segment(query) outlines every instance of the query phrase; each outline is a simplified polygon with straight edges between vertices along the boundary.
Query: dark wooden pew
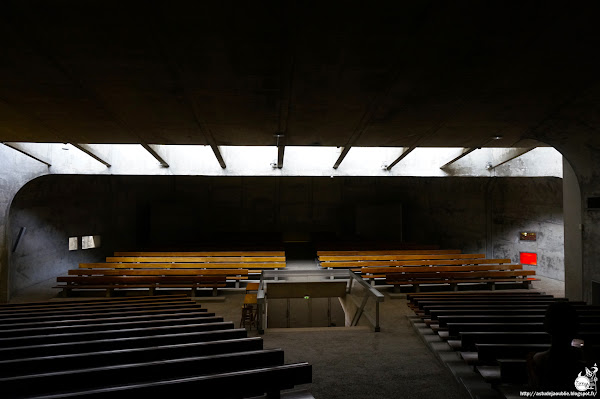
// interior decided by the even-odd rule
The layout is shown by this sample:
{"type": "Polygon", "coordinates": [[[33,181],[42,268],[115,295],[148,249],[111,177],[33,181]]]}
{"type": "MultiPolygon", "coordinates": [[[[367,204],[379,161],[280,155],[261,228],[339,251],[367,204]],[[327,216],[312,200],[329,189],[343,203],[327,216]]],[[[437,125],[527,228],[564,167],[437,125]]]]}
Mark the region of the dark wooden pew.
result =
{"type": "Polygon", "coordinates": [[[233,322],[211,322],[207,323],[201,319],[194,324],[172,324],[157,326],[151,328],[145,327],[103,330],[98,330],[79,332],[48,334],[39,335],[39,331],[36,335],[10,337],[0,338],[0,348],[5,348],[21,346],[44,345],[82,341],[93,339],[114,339],[132,337],[141,337],[157,335],[168,333],[172,334],[231,329],[235,328],[233,322]]]}
{"type": "Polygon", "coordinates": [[[12,359],[41,356],[50,356],[66,354],[93,352],[112,350],[118,350],[163,345],[182,344],[184,343],[244,338],[248,335],[246,329],[228,329],[222,330],[173,334],[168,334],[139,337],[133,337],[113,339],[95,340],[49,344],[25,346],[4,348],[0,348],[0,359],[12,359]]]}
{"type": "Polygon", "coordinates": [[[121,331],[149,330],[158,331],[162,328],[171,327],[169,326],[181,328],[186,325],[190,326],[204,324],[215,326],[219,323],[230,323],[224,321],[222,317],[213,316],[215,317],[195,317],[161,320],[128,322],[97,324],[75,325],[58,329],[46,329],[42,330],[38,329],[25,329],[0,331],[0,347],[4,345],[5,339],[22,339],[25,337],[34,337],[38,336],[49,337],[63,337],[70,336],[74,338],[85,336],[85,334],[96,334],[98,337],[103,334],[108,334],[112,331],[116,332],[121,331]]]}
{"type": "MultiPolygon", "coordinates": [[[[519,307],[501,307],[499,308],[492,308],[484,309],[486,308],[470,309],[461,308],[445,309],[429,309],[426,316],[434,320],[439,316],[446,315],[479,315],[483,314],[492,315],[526,315],[545,314],[546,308],[544,307],[527,308],[519,307]]],[[[600,310],[592,307],[576,307],[578,314],[582,316],[589,315],[595,315],[600,314],[600,310]]]]}
{"type": "Polygon", "coordinates": [[[66,371],[40,373],[11,377],[0,378],[0,386],[2,386],[3,397],[20,397],[63,392],[67,386],[69,391],[97,389],[101,389],[107,386],[146,383],[153,382],[158,378],[162,380],[193,377],[221,373],[228,373],[244,370],[280,366],[284,364],[284,352],[280,349],[265,350],[231,353],[207,356],[125,364],[91,368],[77,368],[66,371]]]}
{"type": "Polygon", "coordinates": [[[174,318],[162,318],[154,320],[132,321],[123,318],[121,322],[78,324],[77,320],[71,324],[62,326],[44,327],[35,327],[6,330],[0,330],[0,339],[4,338],[36,335],[45,334],[43,335],[58,334],[72,334],[86,332],[96,332],[108,330],[118,330],[134,328],[150,328],[173,325],[212,323],[224,322],[223,317],[211,316],[213,317],[205,317],[202,313],[201,316],[184,317],[174,318]]]}
{"type": "MultiPolygon", "coordinates": [[[[96,319],[110,317],[119,317],[145,315],[162,314],[172,312],[186,313],[201,312],[202,309],[194,305],[184,305],[180,306],[161,306],[148,309],[144,309],[136,308],[132,310],[116,310],[104,312],[81,313],[83,310],[79,313],[57,314],[53,315],[35,316],[35,320],[42,321],[78,320],[85,319],[96,319]]],[[[9,324],[26,322],[32,320],[32,317],[22,316],[1,319],[1,324],[4,326],[9,324]]]]}
{"type": "Polygon", "coordinates": [[[48,356],[41,356],[4,360],[0,360],[0,376],[5,377],[57,371],[67,371],[78,367],[82,368],[99,367],[140,362],[148,362],[199,356],[206,356],[227,353],[259,350],[263,349],[263,340],[259,337],[248,337],[202,342],[193,342],[182,344],[161,345],[144,347],[81,353],[63,354],[48,356]]]}
{"type": "MultiPolygon", "coordinates": [[[[537,323],[531,322],[533,323],[448,323],[447,325],[449,337],[458,338],[461,332],[472,331],[545,331],[544,323],[537,323]]],[[[596,331],[600,329],[600,323],[581,323],[579,331],[581,332],[588,331],[596,331]]]]}
{"type": "MultiPolygon", "coordinates": [[[[490,315],[486,314],[470,315],[462,315],[438,316],[436,319],[440,329],[444,327],[449,323],[455,322],[462,323],[486,323],[527,322],[543,322],[545,315],[541,313],[540,314],[530,315],[490,315]]],[[[600,321],[600,315],[595,315],[579,316],[581,322],[588,323],[596,321],[600,321]]]]}
{"type": "MultiPolygon", "coordinates": [[[[422,302],[429,302],[434,301],[438,302],[457,301],[472,303],[482,300],[489,301],[495,301],[518,300],[524,301],[535,300],[553,299],[553,295],[525,295],[515,294],[510,296],[506,295],[497,296],[495,295],[472,295],[465,297],[447,297],[449,298],[435,296],[421,297],[417,297],[410,300],[409,306],[413,307],[418,306],[422,302]]],[[[497,290],[492,292],[498,292],[497,290]]]]}
{"type": "MultiPolygon", "coordinates": [[[[461,350],[466,351],[472,351],[476,350],[476,344],[487,344],[496,343],[500,344],[521,343],[540,343],[549,344],[552,336],[544,331],[526,331],[520,332],[508,331],[496,332],[498,331],[488,332],[465,332],[460,333],[461,350]]],[[[581,339],[586,343],[592,345],[600,344],[600,332],[596,331],[582,331],[575,337],[581,339]]]]}
{"type": "Polygon", "coordinates": [[[0,323],[3,318],[19,316],[35,317],[39,315],[67,314],[84,311],[89,313],[94,312],[104,312],[108,310],[117,311],[123,309],[123,310],[134,309],[147,309],[174,305],[175,306],[195,306],[199,308],[202,306],[192,301],[178,300],[176,301],[146,302],[133,304],[129,303],[124,303],[105,305],[100,304],[98,305],[93,304],[87,305],[76,305],[59,309],[53,308],[47,309],[31,308],[15,310],[14,309],[2,311],[0,311],[0,323]]]}
{"type": "Polygon", "coordinates": [[[268,398],[276,398],[280,396],[280,390],[290,389],[297,385],[304,384],[312,382],[312,366],[307,363],[296,363],[286,365],[227,373],[161,381],[143,384],[122,385],[106,388],[76,391],[70,391],[66,389],[60,393],[34,397],[39,399],[62,398],[85,396],[87,398],[127,398],[144,396],[149,397],[165,396],[174,397],[182,397],[193,392],[218,392],[218,395],[225,398],[259,396],[266,394],[268,398]]]}
{"type": "Polygon", "coordinates": [[[215,317],[215,313],[209,312],[205,309],[197,309],[197,311],[179,313],[181,312],[156,313],[145,315],[128,316],[120,317],[116,316],[112,317],[109,316],[89,319],[79,318],[70,318],[59,320],[43,321],[29,320],[27,319],[22,322],[9,324],[2,324],[0,327],[2,332],[7,332],[14,329],[40,329],[55,328],[74,326],[82,326],[90,324],[97,324],[127,322],[129,321],[134,322],[175,319],[185,317],[185,318],[194,317],[215,317]]]}
{"type": "Polygon", "coordinates": [[[166,295],[154,296],[135,296],[125,297],[103,298],[97,298],[75,299],[55,301],[35,302],[9,303],[0,304],[0,310],[12,309],[41,308],[66,308],[74,306],[82,306],[102,304],[106,305],[128,303],[132,305],[147,302],[175,301],[179,300],[186,301],[190,301],[189,296],[182,294],[164,294],[166,295]]]}
{"type": "Polygon", "coordinates": [[[61,286],[57,286],[57,288],[62,288],[66,295],[71,291],[77,289],[106,289],[106,296],[111,296],[115,289],[148,288],[152,295],[156,289],[167,288],[190,288],[192,291],[192,296],[195,296],[197,288],[211,288],[215,296],[218,288],[226,287],[226,276],[220,275],[175,275],[145,276],[113,275],[108,276],[86,275],[82,276],[61,276],[57,277],[57,283],[67,283],[61,286]]]}
{"type": "Polygon", "coordinates": [[[520,291],[516,292],[512,291],[509,292],[505,291],[458,291],[454,292],[427,292],[411,293],[407,293],[407,300],[411,301],[416,298],[436,297],[445,298],[468,298],[472,296],[480,296],[482,295],[491,297],[514,296],[512,295],[527,296],[533,296],[542,295],[542,293],[538,291],[520,291]]]}
{"type": "MultiPolygon", "coordinates": [[[[524,310],[533,310],[546,309],[551,302],[550,300],[545,302],[539,301],[541,302],[518,303],[492,304],[494,303],[485,304],[481,303],[475,304],[450,304],[446,305],[440,304],[423,306],[422,310],[424,314],[430,314],[431,311],[442,310],[473,311],[484,311],[483,313],[488,310],[511,310],[515,309],[524,310]]],[[[578,304],[573,302],[573,306],[577,309],[578,304]]]]}

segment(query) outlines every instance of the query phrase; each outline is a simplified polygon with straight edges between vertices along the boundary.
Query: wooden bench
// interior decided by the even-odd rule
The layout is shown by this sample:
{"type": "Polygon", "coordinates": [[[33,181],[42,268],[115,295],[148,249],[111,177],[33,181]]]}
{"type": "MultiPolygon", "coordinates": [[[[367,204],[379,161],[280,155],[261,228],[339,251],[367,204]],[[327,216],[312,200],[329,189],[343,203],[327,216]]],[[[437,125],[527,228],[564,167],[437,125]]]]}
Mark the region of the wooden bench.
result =
{"type": "Polygon", "coordinates": [[[98,367],[132,363],[146,361],[157,361],[198,356],[204,356],[236,352],[263,350],[263,340],[259,337],[234,338],[233,339],[152,346],[137,348],[127,348],[116,351],[109,350],[83,353],[61,354],[50,356],[36,356],[5,360],[0,360],[0,376],[6,377],[58,371],[65,371],[72,370],[75,363],[79,367],[98,367]]]}
{"type": "Polygon", "coordinates": [[[429,297],[437,297],[441,299],[446,298],[468,298],[474,296],[478,296],[497,297],[518,295],[519,296],[528,296],[543,295],[538,291],[522,291],[514,292],[492,291],[462,291],[454,292],[445,291],[441,292],[429,292],[407,293],[407,299],[409,302],[417,299],[429,297]]]}
{"type": "Polygon", "coordinates": [[[189,301],[189,298],[183,294],[176,294],[174,295],[148,296],[135,296],[124,298],[90,298],[74,300],[66,300],[47,302],[35,302],[13,303],[0,304],[0,311],[11,309],[42,308],[64,308],[74,306],[84,306],[100,304],[111,305],[122,303],[127,303],[133,305],[137,303],[167,301],[189,301]]]}
{"type": "Polygon", "coordinates": [[[160,275],[152,276],[144,275],[140,276],[120,275],[79,275],[77,276],[61,276],[57,277],[57,282],[67,284],[55,286],[62,289],[66,296],[70,291],[78,289],[106,289],[106,296],[111,296],[115,289],[148,288],[151,294],[154,294],[156,289],[165,288],[190,288],[192,291],[192,296],[196,296],[197,288],[213,288],[213,296],[217,296],[217,288],[226,287],[226,277],[222,275],[160,275]]]}
{"type": "Polygon", "coordinates": [[[137,383],[147,383],[156,380],[158,375],[161,380],[173,378],[184,378],[219,373],[225,373],[238,371],[242,368],[262,368],[284,365],[284,352],[280,349],[270,349],[246,352],[230,353],[198,357],[190,357],[165,361],[142,362],[91,368],[84,368],[79,365],[75,368],[67,371],[51,371],[21,376],[0,378],[4,394],[26,396],[64,392],[66,387],[71,391],[89,389],[102,389],[109,380],[111,386],[137,383]]]}
{"type": "MultiPolygon", "coordinates": [[[[228,397],[254,396],[266,393],[273,397],[280,397],[280,390],[312,381],[312,368],[306,363],[285,365],[283,351],[279,349],[263,349],[262,338],[248,338],[246,330],[234,328],[234,324],[203,309],[195,301],[180,297],[146,297],[142,300],[125,298],[76,302],[72,301],[65,307],[44,306],[40,304],[0,309],[0,381],[4,397],[49,397],[91,396],[129,397],[140,394],[156,396],[158,386],[169,386],[169,395],[182,396],[192,388],[213,395],[223,381],[228,381],[234,388],[219,388],[218,392],[228,397]]],[[[94,277],[123,277],[119,276],[89,276],[94,277]]]]}
{"type": "Polygon", "coordinates": [[[82,396],[122,398],[128,398],[142,396],[148,397],[167,396],[182,397],[192,392],[218,392],[218,396],[229,397],[242,397],[261,396],[266,394],[267,398],[279,398],[281,390],[290,389],[295,386],[312,382],[312,366],[307,363],[296,363],[285,365],[250,369],[217,374],[165,380],[157,380],[147,383],[119,385],[108,388],[86,389],[71,391],[66,389],[54,395],[45,396],[45,398],[60,398],[72,396],[82,396]]]}
{"type": "MultiPolygon", "coordinates": [[[[476,344],[493,343],[503,344],[518,343],[544,343],[549,344],[551,341],[551,335],[544,331],[526,331],[522,332],[506,331],[495,331],[479,332],[481,331],[469,332],[465,331],[460,333],[461,350],[468,351],[472,351],[476,350],[476,344]]],[[[593,345],[600,343],[600,331],[581,331],[575,337],[582,340],[587,344],[593,345]]]]}
{"type": "Polygon", "coordinates": [[[159,306],[147,308],[123,309],[99,312],[87,312],[83,311],[73,312],[69,312],[64,314],[44,315],[20,315],[17,317],[9,317],[1,319],[2,328],[6,329],[8,325],[27,323],[33,320],[37,322],[59,322],[76,320],[80,321],[85,320],[94,320],[109,317],[126,317],[149,316],[168,313],[193,313],[203,311],[196,306],[186,305],[181,305],[177,306],[159,306]]]}
{"type": "Polygon", "coordinates": [[[446,249],[445,250],[439,249],[403,249],[399,250],[323,250],[317,251],[318,258],[327,257],[361,256],[386,255],[421,255],[438,254],[436,255],[445,254],[460,254],[462,250],[446,249]]]}
{"type": "MultiPolygon", "coordinates": [[[[428,312],[428,317],[435,321],[439,316],[450,315],[476,315],[480,314],[495,315],[541,315],[545,314],[546,308],[544,307],[528,308],[525,309],[512,306],[511,307],[507,307],[488,309],[467,309],[463,308],[453,309],[430,309],[428,312]]],[[[577,311],[579,315],[594,314],[600,314],[598,310],[581,309],[577,311]]]]}
{"type": "MultiPolygon", "coordinates": [[[[358,270],[363,267],[379,267],[402,266],[459,265],[470,264],[475,264],[498,263],[491,260],[485,260],[484,254],[401,254],[397,255],[389,254],[382,254],[378,255],[365,255],[323,256],[318,258],[322,268],[349,268],[358,270]]],[[[500,261],[503,263],[510,263],[510,259],[500,261]]]]}
{"type": "Polygon", "coordinates": [[[16,347],[0,348],[0,358],[5,360],[41,356],[54,356],[64,354],[71,354],[137,348],[145,348],[153,346],[169,345],[232,339],[244,338],[248,335],[246,329],[226,329],[228,330],[205,331],[189,333],[169,334],[125,338],[81,341],[43,345],[35,345],[16,347]]]}
{"type": "Polygon", "coordinates": [[[190,252],[156,252],[134,251],[132,252],[118,251],[114,253],[114,257],[272,257],[285,258],[285,251],[212,251],[190,252]]]}
{"type": "Polygon", "coordinates": [[[499,282],[514,282],[523,283],[528,287],[532,280],[527,277],[535,275],[535,271],[527,270],[522,270],[522,265],[505,264],[511,260],[505,259],[485,259],[485,264],[481,264],[477,261],[459,266],[424,266],[368,267],[361,267],[361,273],[364,278],[376,278],[384,275],[386,284],[394,285],[394,289],[398,291],[401,285],[413,285],[418,289],[421,284],[448,284],[456,290],[459,283],[493,284],[499,282]],[[494,266],[487,263],[495,263],[494,266]]]}
{"type": "Polygon", "coordinates": [[[29,307],[4,309],[0,310],[0,319],[9,316],[17,316],[23,314],[30,314],[34,313],[39,314],[67,314],[64,312],[70,312],[78,310],[84,310],[88,312],[95,310],[111,310],[139,308],[145,308],[155,306],[182,305],[185,306],[195,306],[196,304],[188,300],[178,299],[173,300],[151,302],[149,301],[141,301],[133,303],[125,302],[121,302],[112,304],[92,303],[82,304],[76,303],[72,303],[68,306],[58,307],[29,307]]]}
{"type": "Polygon", "coordinates": [[[43,327],[35,326],[37,327],[30,326],[16,329],[0,330],[0,339],[4,338],[35,335],[42,334],[46,335],[57,334],[72,334],[84,332],[93,332],[104,331],[114,329],[143,328],[151,328],[169,325],[201,324],[204,323],[220,323],[224,322],[223,317],[215,316],[206,316],[202,313],[190,315],[182,315],[176,318],[161,317],[154,320],[137,320],[121,319],[118,322],[112,321],[108,323],[93,323],[81,324],[77,323],[60,326],[43,327]]]}
{"type": "Polygon", "coordinates": [[[180,334],[209,331],[218,331],[233,329],[235,325],[231,322],[216,322],[208,323],[200,321],[200,323],[188,324],[170,324],[149,328],[142,326],[119,329],[98,330],[68,333],[42,334],[28,335],[24,335],[13,337],[0,338],[0,348],[7,348],[24,346],[45,345],[51,345],[91,340],[137,338],[155,336],[167,334],[180,334]]]}
{"type": "Polygon", "coordinates": [[[254,263],[285,263],[285,257],[265,257],[255,256],[251,257],[241,256],[204,257],[193,257],[171,256],[133,256],[129,257],[106,257],[106,263],[194,263],[198,264],[211,263],[235,263],[239,264],[254,263]]]}
{"type": "Polygon", "coordinates": [[[180,318],[200,318],[198,317],[209,318],[216,317],[214,312],[209,312],[205,309],[197,309],[197,311],[187,312],[180,312],[176,310],[165,313],[159,313],[131,316],[108,316],[88,319],[80,318],[75,320],[68,318],[64,320],[37,321],[35,318],[30,319],[26,319],[21,322],[1,325],[0,336],[3,334],[10,334],[14,330],[50,330],[55,329],[58,331],[62,328],[68,328],[74,325],[81,327],[88,325],[93,325],[98,328],[104,324],[118,323],[130,321],[131,322],[145,322],[162,321],[167,322],[170,320],[180,318]]]}

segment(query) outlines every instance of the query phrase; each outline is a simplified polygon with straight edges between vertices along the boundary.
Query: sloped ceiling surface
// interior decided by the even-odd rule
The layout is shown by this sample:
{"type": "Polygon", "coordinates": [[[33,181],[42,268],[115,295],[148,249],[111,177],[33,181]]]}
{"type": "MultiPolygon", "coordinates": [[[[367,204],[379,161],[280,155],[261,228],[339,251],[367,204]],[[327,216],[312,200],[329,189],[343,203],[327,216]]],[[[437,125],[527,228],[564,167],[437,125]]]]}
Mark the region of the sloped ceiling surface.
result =
{"type": "MultiPolygon", "coordinates": [[[[175,144],[276,145],[275,134],[284,134],[286,145],[361,146],[486,146],[491,136],[503,136],[494,146],[541,145],[527,140],[531,132],[565,107],[572,107],[591,88],[598,87],[598,30],[592,19],[597,15],[579,4],[552,8],[541,1],[517,3],[509,9],[504,2],[390,2],[340,3],[336,5],[308,7],[302,2],[162,2],[18,0],[2,2],[0,14],[0,141],[175,144]]],[[[584,123],[597,124],[597,118],[587,105],[584,123]]]]}

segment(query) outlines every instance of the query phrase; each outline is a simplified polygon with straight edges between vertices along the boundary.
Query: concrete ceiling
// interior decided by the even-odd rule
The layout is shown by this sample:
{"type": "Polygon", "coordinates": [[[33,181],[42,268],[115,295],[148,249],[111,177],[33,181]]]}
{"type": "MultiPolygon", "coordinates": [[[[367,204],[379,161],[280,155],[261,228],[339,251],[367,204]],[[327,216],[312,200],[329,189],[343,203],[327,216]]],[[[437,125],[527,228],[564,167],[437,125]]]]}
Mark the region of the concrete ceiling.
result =
{"type": "Polygon", "coordinates": [[[527,140],[533,131],[566,106],[571,106],[598,78],[598,31],[594,13],[579,4],[553,8],[545,2],[516,2],[510,10],[504,2],[391,2],[305,7],[303,2],[155,2],[43,0],[3,0],[0,11],[0,141],[242,145],[276,145],[275,133],[284,132],[286,145],[361,146],[433,146],[466,147],[491,146],[490,136],[503,136],[493,146],[544,145],[527,140]]]}

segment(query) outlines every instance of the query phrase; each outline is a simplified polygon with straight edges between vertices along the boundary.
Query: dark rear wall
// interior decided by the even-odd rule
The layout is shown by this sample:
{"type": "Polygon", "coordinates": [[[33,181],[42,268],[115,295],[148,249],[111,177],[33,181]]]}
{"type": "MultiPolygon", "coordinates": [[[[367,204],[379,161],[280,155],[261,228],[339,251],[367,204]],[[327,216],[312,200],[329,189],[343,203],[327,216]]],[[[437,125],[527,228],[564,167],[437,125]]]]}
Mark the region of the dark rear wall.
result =
{"type": "Polygon", "coordinates": [[[278,245],[284,237],[350,238],[358,235],[368,239],[403,240],[484,253],[491,257],[510,257],[517,263],[520,251],[537,251],[540,257],[537,269],[540,274],[563,280],[563,255],[562,180],[557,178],[384,178],[256,177],[68,176],[50,175],[31,181],[17,195],[11,208],[10,225],[13,240],[22,226],[27,229],[22,241],[11,257],[10,275],[11,292],[59,275],[85,261],[100,261],[115,250],[143,248],[199,248],[207,243],[225,240],[278,245]],[[68,252],[68,236],[102,234],[102,248],[68,252]],[[518,231],[538,232],[538,241],[534,243],[519,242],[518,231]]]}

